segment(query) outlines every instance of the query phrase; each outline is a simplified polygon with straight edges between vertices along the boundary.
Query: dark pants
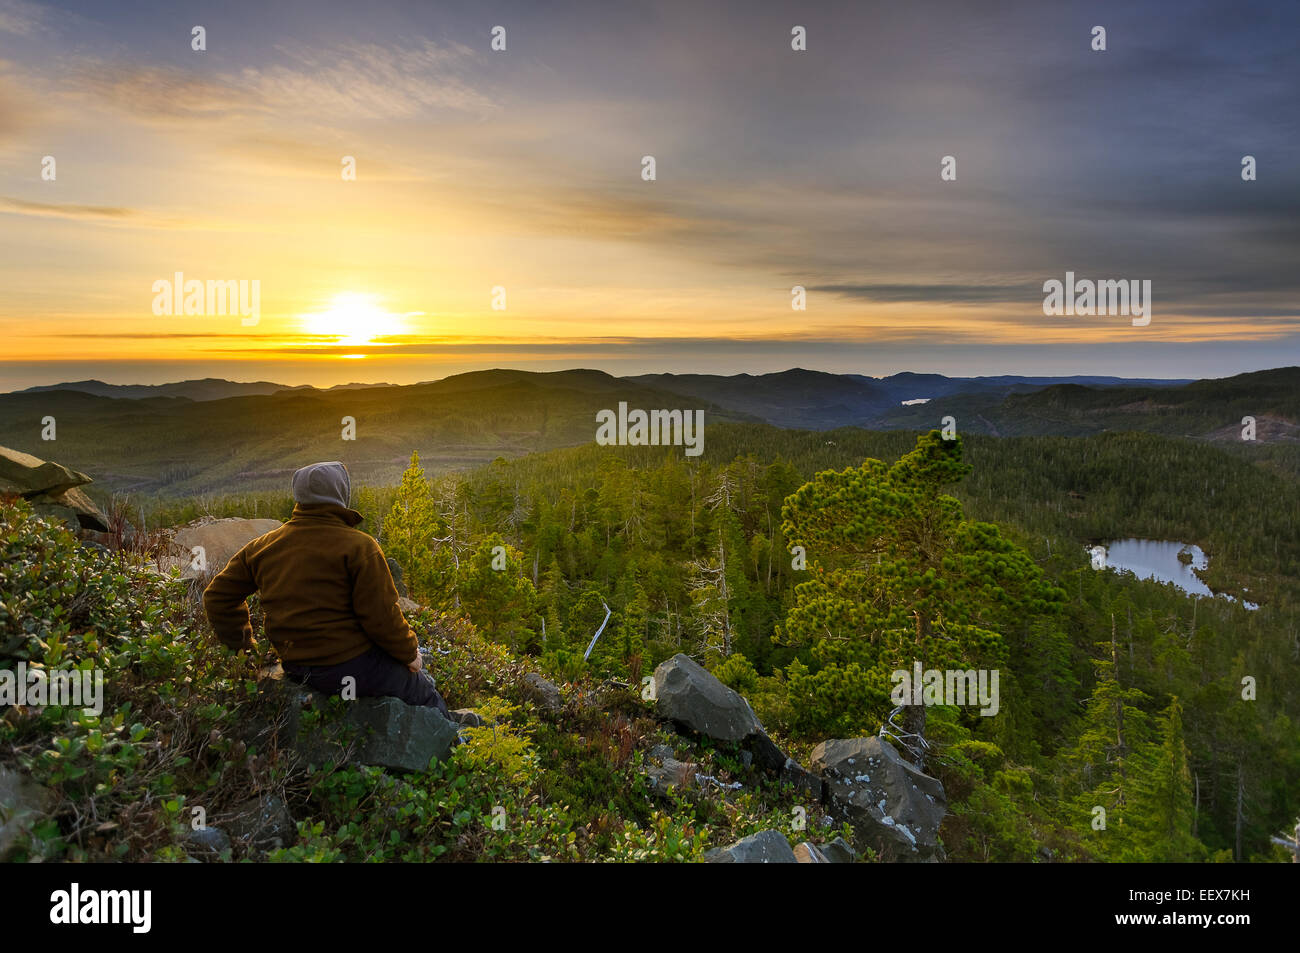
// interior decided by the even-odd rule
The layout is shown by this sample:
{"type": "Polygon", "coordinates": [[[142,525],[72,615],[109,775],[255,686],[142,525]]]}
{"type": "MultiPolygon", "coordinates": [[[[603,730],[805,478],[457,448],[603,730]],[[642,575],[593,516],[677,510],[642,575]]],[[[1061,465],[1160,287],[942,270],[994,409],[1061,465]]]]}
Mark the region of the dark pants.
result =
{"type": "Polygon", "coordinates": [[[413,672],[378,647],[373,647],[356,658],[333,666],[307,666],[286,662],[281,664],[285,674],[301,684],[326,694],[336,695],[341,692],[344,678],[354,678],[356,697],[389,696],[398,698],[410,705],[432,707],[450,718],[447,706],[435,687],[434,681],[423,671],[413,672]]]}

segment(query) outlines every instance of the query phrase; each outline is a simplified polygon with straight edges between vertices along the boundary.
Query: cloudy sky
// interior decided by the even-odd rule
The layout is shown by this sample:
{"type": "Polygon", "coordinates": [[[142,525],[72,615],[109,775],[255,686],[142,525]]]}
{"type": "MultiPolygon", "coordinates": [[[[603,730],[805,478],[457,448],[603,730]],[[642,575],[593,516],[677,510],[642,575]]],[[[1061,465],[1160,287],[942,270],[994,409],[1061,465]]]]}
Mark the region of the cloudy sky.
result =
{"type": "Polygon", "coordinates": [[[882,375],[908,369],[956,375],[1090,373],[1153,377],[1215,376],[1300,362],[1300,3],[988,2],[526,2],[38,2],[0,1],[0,390],[85,377],[138,384],[205,376],[326,384],[350,380],[409,382],[487,366],[725,373],[804,367],[882,375]],[[1135,328],[1127,316],[1044,316],[1042,283],[1069,271],[1086,278],[1151,280],[1152,323],[1135,328]],[[154,283],[180,272],[186,279],[258,281],[261,316],[154,314],[154,283]],[[806,27],[807,51],[791,50],[793,26],[806,27]],[[792,310],[792,286],[807,288],[807,310],[792,310]],[[1256,157],[1258,180],[1242,181],[1244,155],[1256,157]],[[956,180],[940,179],[942,157],[955,157],[956,180]],[[505,27],[506,51],[492,51],[493,27],[505,27]],[[1092,50],[1095,25],[1106,27],[1106,51],[1092,50]],[[193,26],[205,28],[206,50],[192,50],[193,26]],[[356,181],[343,178],[343,156],[355,157],[356,181]],[[656,179],[644,180],[642,157],[654,156],[656,179]]]}

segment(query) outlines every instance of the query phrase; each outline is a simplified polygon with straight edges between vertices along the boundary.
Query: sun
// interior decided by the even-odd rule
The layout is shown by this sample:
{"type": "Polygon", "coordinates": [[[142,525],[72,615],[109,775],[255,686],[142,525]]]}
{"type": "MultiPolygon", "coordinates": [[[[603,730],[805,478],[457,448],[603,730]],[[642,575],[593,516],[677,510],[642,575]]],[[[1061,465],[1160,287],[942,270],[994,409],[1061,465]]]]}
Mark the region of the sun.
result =
{"type": "Polygon", "coordinates": [[[307,333],[334,340],[322,343],[347,346],[371,345],[381,338],[404,333],[406,329],[404,315],[389,313],[376,303],[375,296],[356,293],[340,293],[333,298],[328,309],[324,312],[304,315],[304,329],[307,333]]]}

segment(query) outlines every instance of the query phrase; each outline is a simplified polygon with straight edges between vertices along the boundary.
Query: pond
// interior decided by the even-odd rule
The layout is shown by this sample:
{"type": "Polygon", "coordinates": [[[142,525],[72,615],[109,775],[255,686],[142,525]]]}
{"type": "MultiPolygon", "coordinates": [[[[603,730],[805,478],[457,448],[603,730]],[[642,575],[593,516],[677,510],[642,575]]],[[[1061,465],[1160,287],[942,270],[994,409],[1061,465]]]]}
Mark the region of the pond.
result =
{"type": "MultiPolygon", "coordinates": [[[[1199,546],[1179,542],[1130,538],[1111,541],[1090,549],[1095,567],[1131,571],[1140,579],[1149,579],[1164,583],[1171,583],[1189,595],[1199,597],[1216,595],[1196,574],[1196,570],[1205,570],[1208,566],[1208,557],[1199,546]],[[1099,559],[1098,549],[1104,554],[1104,565],[1099,559]]],[[[1257,605],[1250,602],[1242,602],[1247,609],[1258,609],[1257,605]]],[[[1225,594],[1224,598],[1236,601],[1234,597],[1225,594]]]]}

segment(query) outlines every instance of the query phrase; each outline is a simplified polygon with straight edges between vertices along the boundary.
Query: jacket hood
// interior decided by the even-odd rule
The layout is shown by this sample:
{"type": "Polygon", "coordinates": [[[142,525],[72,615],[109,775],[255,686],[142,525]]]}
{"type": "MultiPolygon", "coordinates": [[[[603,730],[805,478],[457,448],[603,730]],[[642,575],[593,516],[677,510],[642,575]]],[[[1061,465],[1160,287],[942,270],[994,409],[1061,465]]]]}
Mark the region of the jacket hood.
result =
{"type": "Polygon", "coordinates": [[[346,508],[350,501],[350,477],[344,464],[338,461],[312,464],[295,471],[292,480],[293,498],[296,503],[303,504],[327,503],[346,508]]]}
{"type": "Polygon", "coordinates": [[[296,519],[316,517],[330,517],[338,519],[350,526],[354,527],[361,523],[364,519],[363,515],[358,511],[332,503],[297,503],[293,509],[292,518],[296,519]]]}

